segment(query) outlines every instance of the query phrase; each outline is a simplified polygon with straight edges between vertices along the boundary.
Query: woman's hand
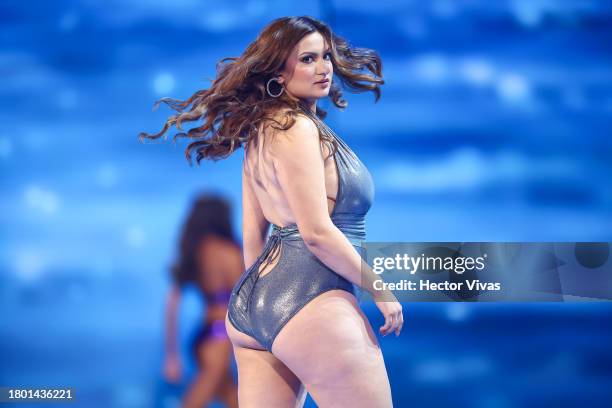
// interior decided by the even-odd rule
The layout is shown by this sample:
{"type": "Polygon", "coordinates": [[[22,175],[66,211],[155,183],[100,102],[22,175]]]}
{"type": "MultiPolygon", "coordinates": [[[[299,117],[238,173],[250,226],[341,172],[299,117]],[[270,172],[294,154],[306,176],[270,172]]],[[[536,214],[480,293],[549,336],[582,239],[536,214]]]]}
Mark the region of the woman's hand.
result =
{"type": "Polygon", "coordinates": [[[182,373],[182,369],[180,360],[180,356],[172,354],[167,356],[164,363],[163,374],[164,378],[167,382],[174,383],[178,383],[181,379],[182,373]]]}
{"type": "Polygon", "coordinates": [[[396,298],[390,291],[387,291],[383,294],[377,293],[374,300],[377,306],[385,318],[385,324],[379,328],[380,334],[384,336],[395,331],[396,337],[399,336],[403,326],[403,318],[402,305],[398,302],[396,298]]]}

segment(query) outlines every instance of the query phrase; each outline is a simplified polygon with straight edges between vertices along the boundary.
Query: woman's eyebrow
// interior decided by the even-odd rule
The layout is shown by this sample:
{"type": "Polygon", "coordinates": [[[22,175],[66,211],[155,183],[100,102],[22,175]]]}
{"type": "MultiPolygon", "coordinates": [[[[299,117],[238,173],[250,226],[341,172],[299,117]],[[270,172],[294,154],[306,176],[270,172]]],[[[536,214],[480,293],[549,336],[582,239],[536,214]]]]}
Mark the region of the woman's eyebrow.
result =
{"type": "MultiPolygon", "coordinates": [[[[307,51],[302,53],[298,56],[304,56],[302,55],[308,54],[317,55],[317,53],[312,51],[307,51]]],[[[331,49],[327,49],[323,52],[326,53],[331,51],[331,49]]]]}

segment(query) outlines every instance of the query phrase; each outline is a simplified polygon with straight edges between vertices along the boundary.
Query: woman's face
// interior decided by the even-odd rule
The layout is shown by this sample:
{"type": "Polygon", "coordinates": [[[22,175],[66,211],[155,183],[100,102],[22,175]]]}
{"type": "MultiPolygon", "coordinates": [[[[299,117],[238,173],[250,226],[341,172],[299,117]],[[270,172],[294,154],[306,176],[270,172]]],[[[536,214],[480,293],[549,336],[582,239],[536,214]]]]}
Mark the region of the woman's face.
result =
{"type": "Polygon", "coordinates": [[[285,63],[284,70],[279,74],[280,78],[279,80],[284,86],[286,92],[293,96],[307,101],[311,101],[328,96],[331,84],[333,73],[333,68],[331,60],[331,53],[328,45],[325,41],[323,36],[317,31],[307,35],[296,45],[285,63]],[[319,82],[323,80],[327,80],[327,82],[319,82]]]}

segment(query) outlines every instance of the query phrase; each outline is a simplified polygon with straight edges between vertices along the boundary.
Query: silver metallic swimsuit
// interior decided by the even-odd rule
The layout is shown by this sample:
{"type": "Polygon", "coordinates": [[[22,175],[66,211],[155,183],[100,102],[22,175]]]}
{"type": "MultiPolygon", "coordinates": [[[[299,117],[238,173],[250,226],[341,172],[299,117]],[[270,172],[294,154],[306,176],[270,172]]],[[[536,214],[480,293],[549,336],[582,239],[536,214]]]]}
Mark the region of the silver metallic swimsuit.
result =
{"type": "MultiPolygon", "coordinates": [[[[302,239],[296,225],[292,224],[282,227],[272,224],[271,231],[261,254],[254,263],[244,272],[232,291],[228,308],[229,320],[236,329],[254,338],[270,352],[275,337],[289,320],[303,307],[317,296],[329,290],[340,289],[355,293],[353,284],[329,268],[312,254],[302,239]],[[272,256],[280,245],[280,256],[276,265],[261,277],[259,272],[261,263],[270,264],[272,256]]],[[[371,175],[365,166],[345,143],[315,115],[308,110],[303,110],[305,114],[319,124],[319,129],[331,136],[338,142],[338,148],[334,155],[338,173],[338,189],[336,201],[330,217],[332,221],[347,237],[363,257],[361,242],[365,240],[365,216],[371,206],[374,194],[374,186],[371,175]]]]}

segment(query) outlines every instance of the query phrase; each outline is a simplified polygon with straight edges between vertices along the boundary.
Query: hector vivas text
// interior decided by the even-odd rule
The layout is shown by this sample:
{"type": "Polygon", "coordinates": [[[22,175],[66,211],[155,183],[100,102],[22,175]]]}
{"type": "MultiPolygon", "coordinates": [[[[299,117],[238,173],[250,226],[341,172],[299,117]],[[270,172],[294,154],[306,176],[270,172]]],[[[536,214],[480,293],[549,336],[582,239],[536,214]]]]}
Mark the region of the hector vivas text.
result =
{"type": "MultiPolygon", "coordinates": [[[[479,257],[453,257],[427,256],[423,254],[415,257],[408,254],[397,254],[393,257],[375,257],[372,261],[372,271],[379,275],[387,271],[395,271],[407,273],[409,278],[421,271],[433,273],[437,272],[448,271],[461,275],[468,271],[483,271],[487,254],[479,257]]],[[[497,291],[501,290],[501,284],[497,282],[482,282],[477,279],[467,279],[463,281],[432,281],[428,279],[420,279],[416,281],[407,279],[391,282],[386,282],[378,278],[373,284],[375,290],[427,291],[448,290],[454,291],[461,290],[497,291]]]]}

